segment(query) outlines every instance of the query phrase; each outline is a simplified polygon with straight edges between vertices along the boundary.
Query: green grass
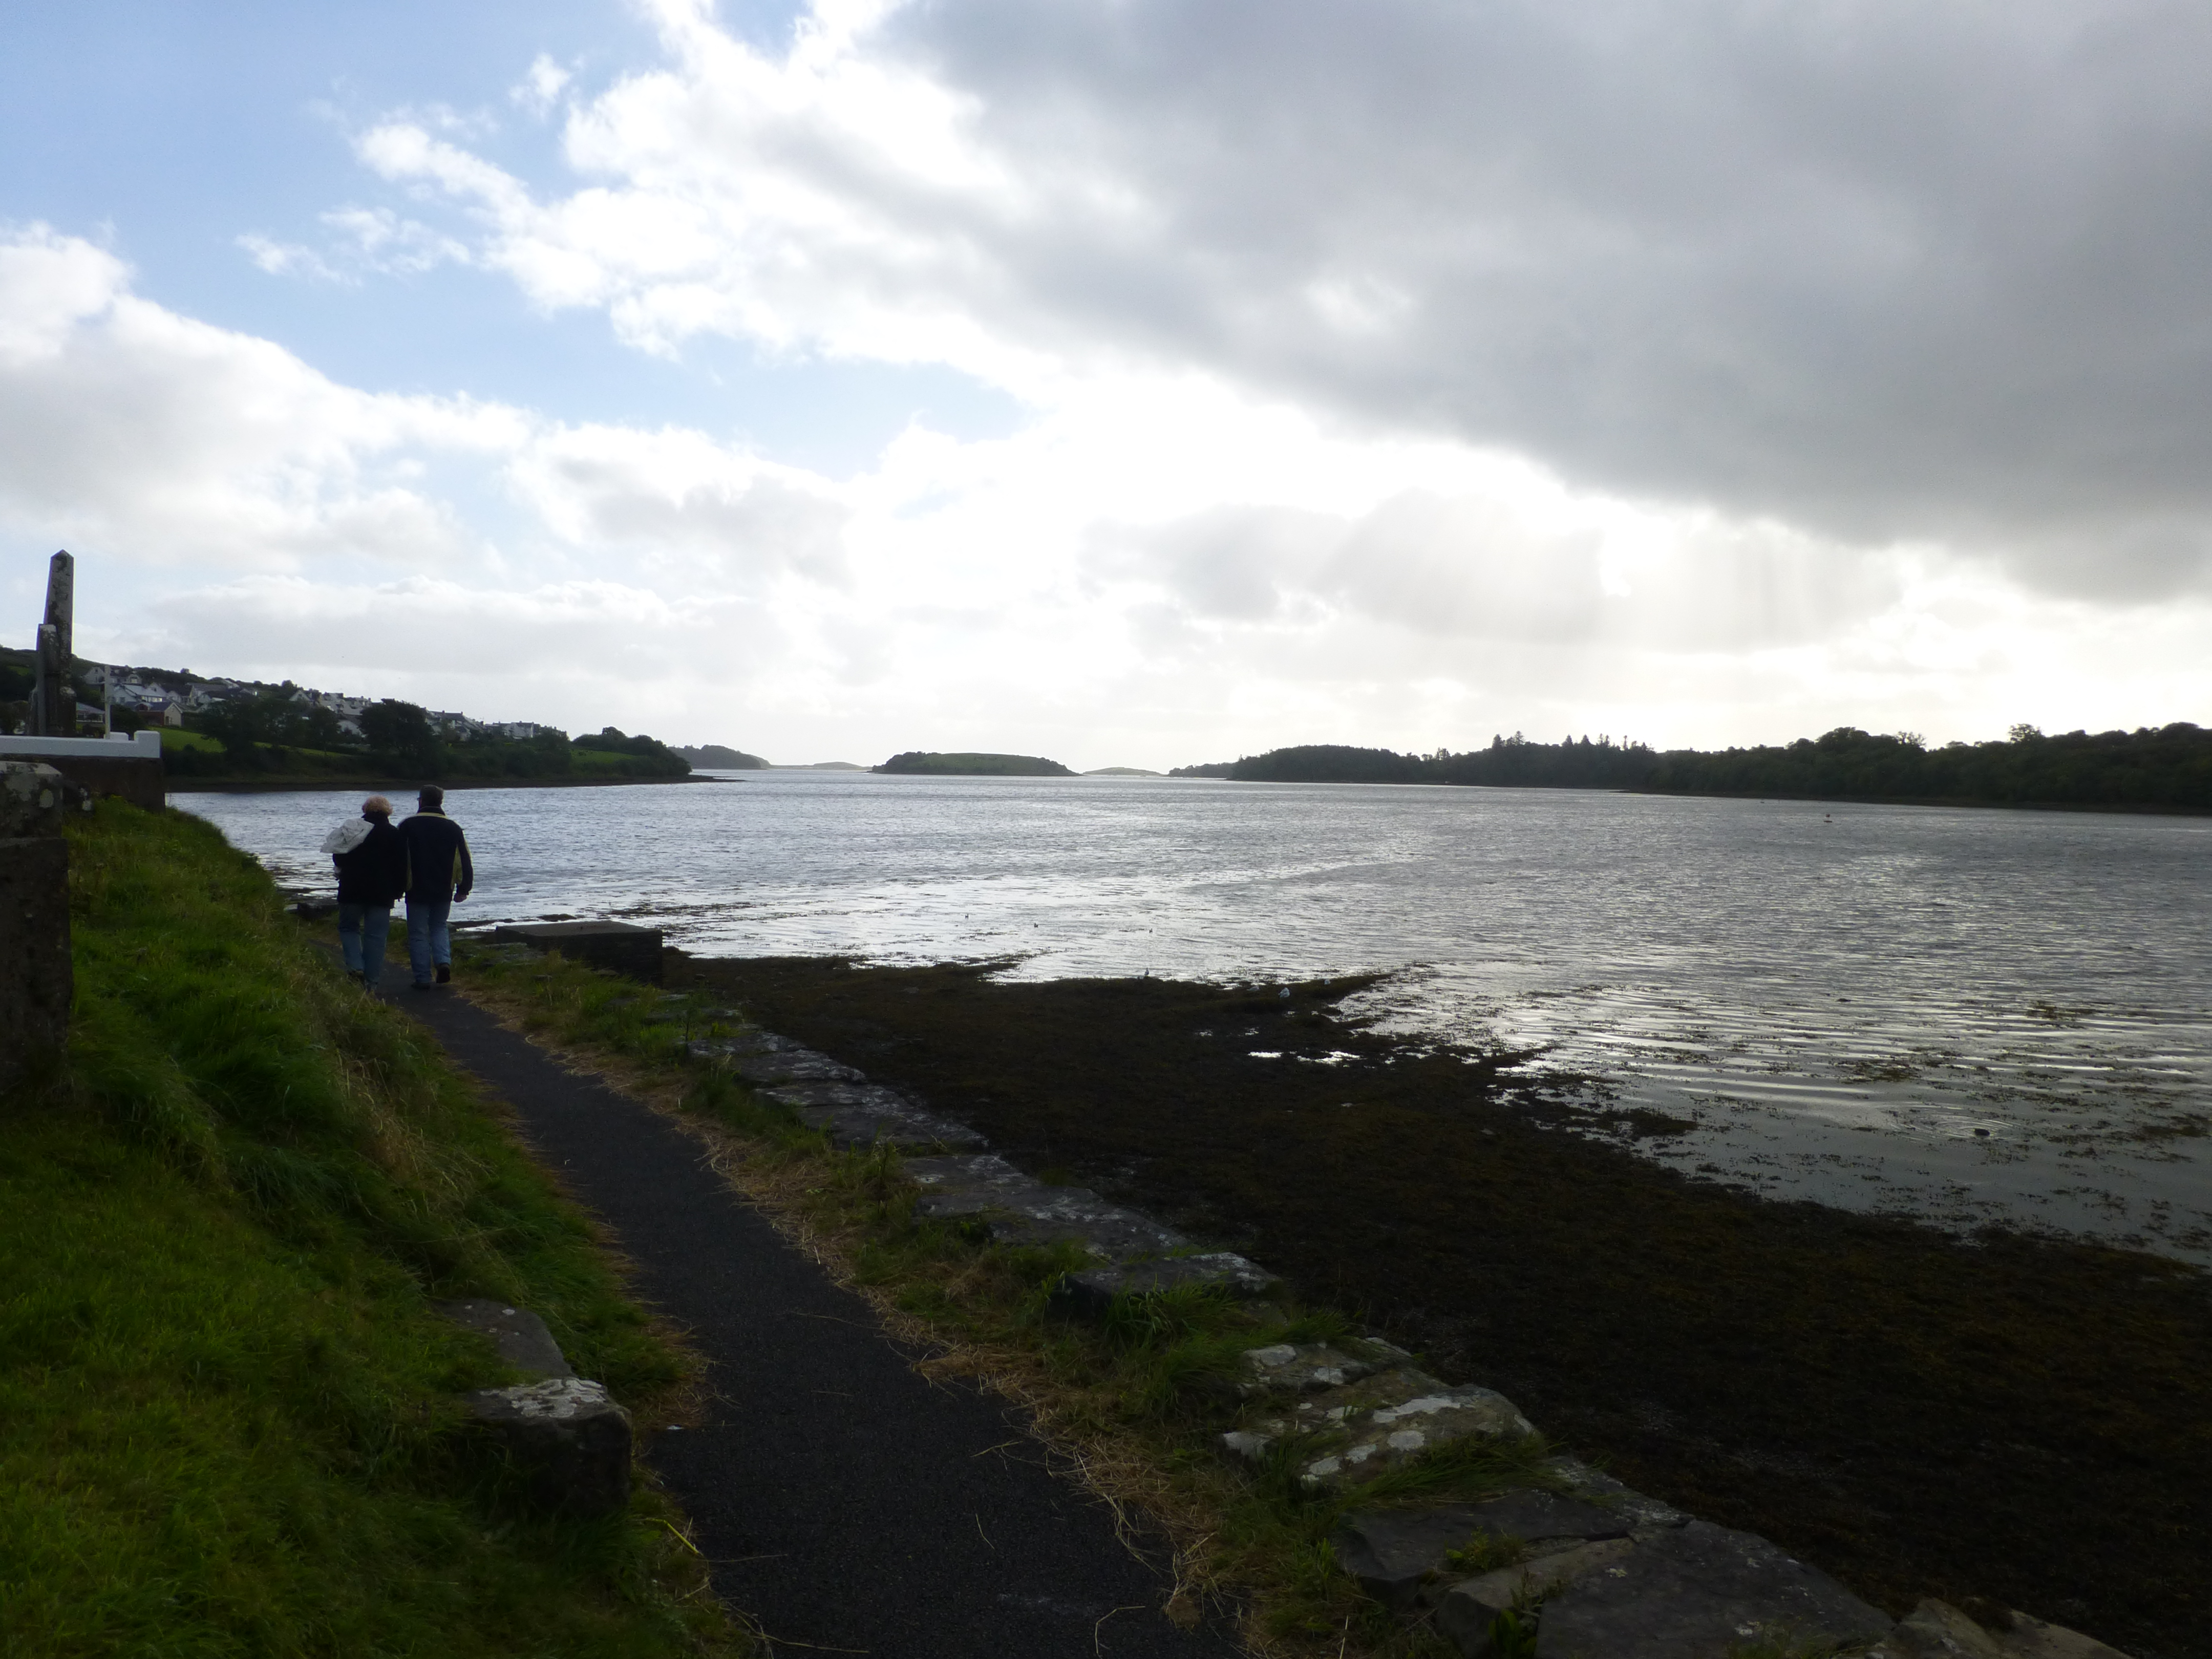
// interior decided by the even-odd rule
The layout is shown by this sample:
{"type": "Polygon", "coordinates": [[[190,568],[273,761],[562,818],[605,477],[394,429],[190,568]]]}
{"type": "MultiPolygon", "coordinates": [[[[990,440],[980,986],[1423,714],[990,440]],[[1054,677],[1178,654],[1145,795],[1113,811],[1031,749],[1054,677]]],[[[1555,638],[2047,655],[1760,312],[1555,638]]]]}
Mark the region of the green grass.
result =
{"type": "Polygon", "coordinates": [[[433,1297],[494,1295],[542,1312],[580,1370],[635,1406],[678,1389],[685,1363],[629,1301],[588,1229],[410,1021],[356,994],[282,908],[264,872],[198,821],[108,802],[70,830],[76,1001],[70,1053],[55,1072],[0,1099],[0,1250],[12,1267],[0,1292],[0,1650],[14,1655],[670,1655],[739,1650],[665,1500],[641,1488],[627,1513],[592,1522],[536,1517],[507,1501],[498,1472],[460,1430],[457,1392],[509,1379],[489,1347],[431,1312],[433,1297]]]}
{"type": "Polygon", "coordinates": [[[1448,1652],[1440,1638],[1371,1601],[1337,1565],[1328,1537],[1354,1509],[1454,1501],[1558,1483],[1543,1437],[1459,1442],[1345,1493],[1304,1490],[1295,1475],[1318,1443],[1285,1443],[1257,1470],[1224,1458],[1218,1436],[1274,1408],[1243,1402],[1234,1389],[1243,1352],[1273,1343],[1346,1340],[1356,1326],[1335,1309],[1244,1304],[1204,1287],[1119,1299],[1099,1322],[1061,1318],[1052,1292],[1057,1279],[1085,1261],[1076,1248],[1006,1249],[956,1223],[916,1219],[915,1188],[888,1148],[844,1153],[720,1066],[685,1061],[684,1039],[739,1030],[743,1019],[702,994],[661,992],[524,948],[462,945],[459,980],[471,993],[516,1018],[526,1030],[598,1060],[622,1081],[730,1137],[735,1153],[717,1162],[736,1170],[751,1197],[808,1229],[812,1244],[915,1335],[943,1348],[953,1365],[993,1379],[1034,1412],[1047,1439],[1083,1465],[1103,1492],[1163,1523],[1176,1544],[1190,1600],[1214,1594],[1243,1608],[1246,1634],[1260,1653],[1424,1657],[1448,1652]]]}

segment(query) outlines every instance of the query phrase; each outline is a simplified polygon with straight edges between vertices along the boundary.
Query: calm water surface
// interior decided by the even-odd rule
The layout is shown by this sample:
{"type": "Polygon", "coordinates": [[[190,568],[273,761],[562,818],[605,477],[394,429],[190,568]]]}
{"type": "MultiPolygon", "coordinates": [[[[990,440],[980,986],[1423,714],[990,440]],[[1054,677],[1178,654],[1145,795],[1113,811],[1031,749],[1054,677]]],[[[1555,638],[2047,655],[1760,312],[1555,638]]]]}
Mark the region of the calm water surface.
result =
{"type": "MultiPolygon", "coordinates": [[[[1965,1222],[2003,1218],[2212,1262],[2212,820],[1672,799],[1578,792],[1221,783],[1214,781],[932,779],[787,771],[665,787],[458,791],[448,805],[468,831],[480,874],[470,921],[610,915],[662,927],[701,954],[845,953],[894,963],[1011,957],[1013,978],[1131,974],[1271,980],[1394,969],[1363,1001],[1398,1030],[1543,1050],[1543,1066],[1600,1076],[1592,1105],[1653,1108],[1697,1127],[1637,1144],[1655,1159],[1773,1194],[1965,1222]]],[[[357,805],[353,793],[176,794],[288,882],[329,886],[319,838],[357,805]]]]}

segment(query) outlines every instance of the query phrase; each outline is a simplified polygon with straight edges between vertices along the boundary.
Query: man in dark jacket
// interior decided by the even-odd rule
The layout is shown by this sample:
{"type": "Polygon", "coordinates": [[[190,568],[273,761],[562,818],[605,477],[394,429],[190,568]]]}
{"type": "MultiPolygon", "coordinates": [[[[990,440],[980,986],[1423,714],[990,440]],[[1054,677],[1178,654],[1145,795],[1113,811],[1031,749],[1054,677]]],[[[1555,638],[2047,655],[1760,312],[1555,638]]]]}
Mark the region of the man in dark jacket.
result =
{"type": "Polygon", "coordinates": [[[443,790],[436,786],[425,786],[420,790],[417,812],[401,823],[397,830],[408,852],[410,875],[406,892],[408,941],[414,989],[429,989],[434,983],[445,984],[451,980],[451,951],[447,919],[452,903],[466,898],[473,884],[473,870],[467,843],[460,827],[442,813],[443,790]]]}
{"type": "Polygon", "coordinates": [[[392,804],[382,795],[373,795],[363,803],[362,817],[369,826],[365,835],[339,832],[332,838],[348,849],[332,854],[338,880],[338,924],[343,957],[349,976],[374,993],[379,984],[387,943],[392,906],[408,886],[408,853],[391,820],[392,804]]]}

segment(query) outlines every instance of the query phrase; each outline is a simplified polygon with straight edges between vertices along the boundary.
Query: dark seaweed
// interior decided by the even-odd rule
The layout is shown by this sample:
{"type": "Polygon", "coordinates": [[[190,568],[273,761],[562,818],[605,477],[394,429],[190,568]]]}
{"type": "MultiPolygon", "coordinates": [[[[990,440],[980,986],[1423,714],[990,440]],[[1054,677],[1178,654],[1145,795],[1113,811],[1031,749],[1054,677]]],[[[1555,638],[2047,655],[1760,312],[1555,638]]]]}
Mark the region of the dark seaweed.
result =
{"type": "Polygon", "coordinates": [[[1966,1239],[1911,1222],[1770,1200],[1678,1175],[1583,1133],[1503,1058],[1432,1050],[1361,1030],[1334,1006],[1364,981],[1243,990],[1142,979],[994,984],[977,968],[864,969],[826,959],[672,962],[672,973],[743,1001],[763,1022],[926,1097],[1032,1169],[1052,1168],[1254,1256],[1425,1353],[1433,1370],[1502,1389],[1548,1433],[1637,1486],[1717,1522],[1766,1534],[1896,1612],[1923,1596],[2020,1607],[2154,1659],[2212,1659],[2212,1298],[2205,1275],[2156,1256],[1990,1231],[1966,1239]]]}

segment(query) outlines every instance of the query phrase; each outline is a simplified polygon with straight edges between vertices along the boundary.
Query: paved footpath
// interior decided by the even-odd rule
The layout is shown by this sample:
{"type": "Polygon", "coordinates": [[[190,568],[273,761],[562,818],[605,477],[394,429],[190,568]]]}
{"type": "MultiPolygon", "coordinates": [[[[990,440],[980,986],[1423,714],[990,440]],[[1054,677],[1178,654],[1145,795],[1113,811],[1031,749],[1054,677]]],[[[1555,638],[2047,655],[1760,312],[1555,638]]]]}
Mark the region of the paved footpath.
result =
{"type": "Polygon", "coordinates": [[[452,1057],[513,1105],[532,1144],[636,1263],[636,1291],[684,1329],[708,1362],[708,1419],[699,1429],[665,1433],[638,1424],[649,1461],[691,1518],[720,1595],[756,1618],[784,1656],[829,1650],[899,1659],[1223,1659],[1240,1650],[1220,1630],[1179,1631],[1158,1611],[1167,1585],[1116,1540],[1108,1510],[1079,1486],[1050,1472],[1013,1407],[963,1382],[927,1383],[860,1299],[839,1288],[702,1164],[699,1144],[640,1103],[564,1067],[458,995],[408,992],[403,959],[385,994],[430,1028],[452,1057]]]}

